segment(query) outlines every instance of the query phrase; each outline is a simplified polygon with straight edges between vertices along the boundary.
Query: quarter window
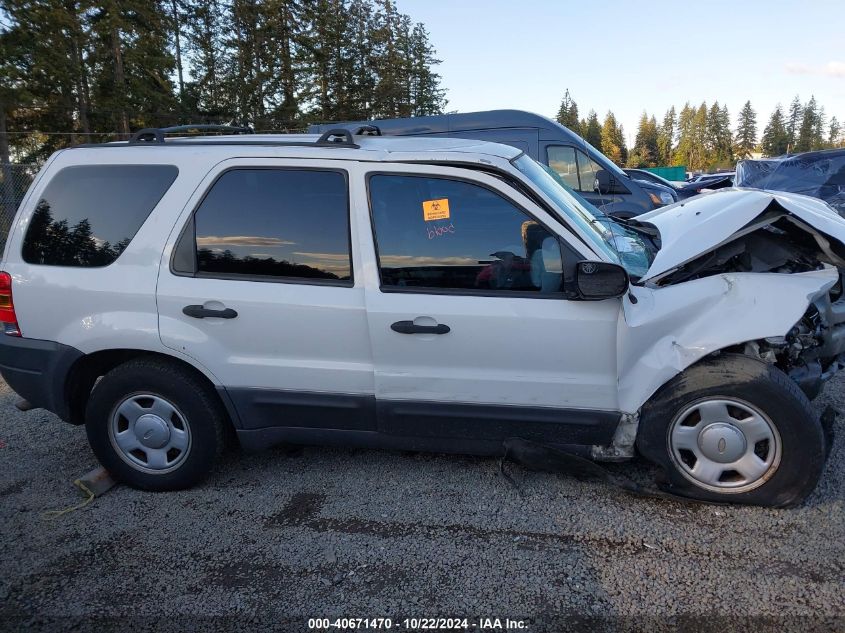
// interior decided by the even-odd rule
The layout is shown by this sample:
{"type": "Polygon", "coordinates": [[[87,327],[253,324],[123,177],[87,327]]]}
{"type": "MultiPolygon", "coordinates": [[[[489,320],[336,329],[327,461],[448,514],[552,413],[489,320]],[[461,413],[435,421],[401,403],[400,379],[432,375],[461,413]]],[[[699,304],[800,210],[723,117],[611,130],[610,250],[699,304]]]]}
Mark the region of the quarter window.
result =
{"type": "Polygon", "coordinates": [[[561,290],[562,276],[561,250],[556,237],[535,220],[502,196],[484,187],[462,181],[421,176],[373,175],[369,182],[371,206],[377,244],[382,287],[448,289],[474,291],[553,293],[561,290]]]}
{"type": "Polygon", "coordinates": [[[195,222],[196,267],[198,272],[214,276],[243,276],[271,279],[276,278],[351,282],[351,264],[347,181],[343,173],[331,171],[282,169],[235,169],[226,172],[216,181],[196,211],[195,222]]]}
{"type": "Polygon", "coordinates": [[[26,263],[75,267],[102,267],[113,263],[127,247],[147,218],[177,177],[178,169],[170,165],[88,165],[68,167],[58,172],[48,184],[37,204],[23,242],[22,257],[26,263]]]}

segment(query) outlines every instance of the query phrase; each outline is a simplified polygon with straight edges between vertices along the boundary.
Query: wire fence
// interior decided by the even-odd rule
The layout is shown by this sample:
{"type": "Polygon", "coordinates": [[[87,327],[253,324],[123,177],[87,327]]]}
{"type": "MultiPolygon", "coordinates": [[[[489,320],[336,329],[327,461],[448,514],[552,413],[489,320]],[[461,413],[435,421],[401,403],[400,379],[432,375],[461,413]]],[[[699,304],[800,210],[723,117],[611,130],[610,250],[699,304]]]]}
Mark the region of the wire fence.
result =
{"type": "Polygon", "coordinates": [[[10,228],[18,208],[27,190],[39,169],[41,165],[33,164],[14,164],[0,163],[0,254],[2,254],[10,228]]]}

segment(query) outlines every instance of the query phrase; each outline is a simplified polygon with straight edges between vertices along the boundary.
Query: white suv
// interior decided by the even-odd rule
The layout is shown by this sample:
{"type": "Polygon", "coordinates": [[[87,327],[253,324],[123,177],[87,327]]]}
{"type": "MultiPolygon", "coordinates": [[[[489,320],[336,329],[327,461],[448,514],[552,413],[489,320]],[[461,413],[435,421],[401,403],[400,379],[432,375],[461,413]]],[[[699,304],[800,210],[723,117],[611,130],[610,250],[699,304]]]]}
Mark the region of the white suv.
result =
{"type": "Polygon", "coordinates": [[[46,408],[72,424],[84,424],[94,453],[115,477],[136,487],[158,490],[188,487],[207,475],[228,434],[234,432],[243,447],[260,448],[287,441],[496,455],[508,438],[521,438],[601,459],[623,459],[639,452],[665,469],[674,492],[703,499],[784,506],[799,502],[813,490],[823,469],[828,441],[808,401],[837,368],[845,346],[845,302],[838,268],[845,265],[845,223],[823,202],[802,196],[732,189],[667,207],[622,224],[601,214],[518,149],[498,144],[452,139],[384,138],[335,129],[321,136],[241,135],[172,138],[157,130],[139,132],[131,141],[63,150],[53,155],[30,188],[12,227],[0,268],[0,371],[27,406],[46,408]]]}

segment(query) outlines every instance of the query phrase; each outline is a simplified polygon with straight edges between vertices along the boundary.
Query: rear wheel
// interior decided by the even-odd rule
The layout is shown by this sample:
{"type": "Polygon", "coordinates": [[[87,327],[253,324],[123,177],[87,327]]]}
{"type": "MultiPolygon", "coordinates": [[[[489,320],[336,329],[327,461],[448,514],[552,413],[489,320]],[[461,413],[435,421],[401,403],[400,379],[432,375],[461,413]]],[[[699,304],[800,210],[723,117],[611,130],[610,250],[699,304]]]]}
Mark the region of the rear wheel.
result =
{"type": "Polygon", "coordinates": [[[203,479],[211,469],[223,445],[225,414],[212,388],[196,375],[174,363],[155,358],[142,358],[125,363],[105,375],[93,389],[86,411],[86,428],[90,444],[96,456],[115,478],[134,487],[150,490],[172,490],[190,487],[203,479]]]}
{"type": "Polygon", "coordinates": [[[675,492],[703,500],[757,504],[769,506],[789,506],[802,502],[815,488],[824,466],[826,445],[823,429],[808,400],[795,383],[776,368],[759,360],[740,355],[726,354],[696,364],[665,385],[643,408],[637,445],[643,455],[663,467],[675,492]]]}

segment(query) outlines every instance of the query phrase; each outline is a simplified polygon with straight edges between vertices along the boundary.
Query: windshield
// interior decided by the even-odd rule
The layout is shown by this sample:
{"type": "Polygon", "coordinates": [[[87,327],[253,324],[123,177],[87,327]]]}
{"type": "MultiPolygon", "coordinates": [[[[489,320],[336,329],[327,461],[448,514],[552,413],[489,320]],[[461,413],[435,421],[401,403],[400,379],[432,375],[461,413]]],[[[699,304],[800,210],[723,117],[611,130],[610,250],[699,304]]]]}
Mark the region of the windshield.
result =
{"type": "Polygon", "coordinates": [[[538,163],[526,155],[522,155],[512,163],[555,204],[561,218],[567,220],[580,228],[594,250],[607,255],[609,259],[625,267],[631,277],[638,278],[642,277],[648,269],[653,258],[653,253],[644,243],[641,236],[606,215],[566,185],[553,171],[538,163]]]}

